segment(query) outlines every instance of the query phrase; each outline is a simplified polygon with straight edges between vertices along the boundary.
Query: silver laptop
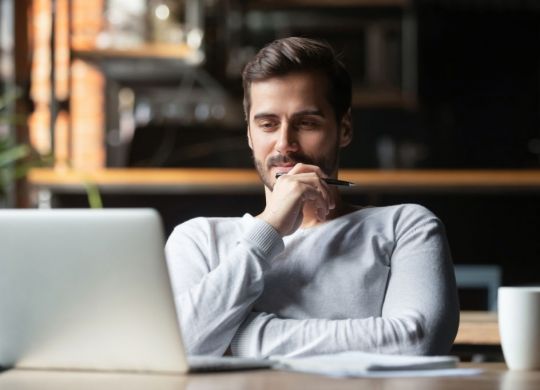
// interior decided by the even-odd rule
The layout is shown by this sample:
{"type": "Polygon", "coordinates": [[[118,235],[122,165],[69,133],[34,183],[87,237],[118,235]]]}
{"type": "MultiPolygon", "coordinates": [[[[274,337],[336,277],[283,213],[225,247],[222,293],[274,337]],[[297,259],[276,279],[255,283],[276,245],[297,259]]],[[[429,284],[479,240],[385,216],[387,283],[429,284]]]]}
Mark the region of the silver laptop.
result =
{"type": "Polygon", "coordinates": [[[156,211],[149,209],[59,210],[0,210],[0,367],[167,372],[181,373],[190,371],[270,367],[269,360],[226,358],[187,358],[184,350],[164,255],[164,239],[161,221],[156,211]]]}

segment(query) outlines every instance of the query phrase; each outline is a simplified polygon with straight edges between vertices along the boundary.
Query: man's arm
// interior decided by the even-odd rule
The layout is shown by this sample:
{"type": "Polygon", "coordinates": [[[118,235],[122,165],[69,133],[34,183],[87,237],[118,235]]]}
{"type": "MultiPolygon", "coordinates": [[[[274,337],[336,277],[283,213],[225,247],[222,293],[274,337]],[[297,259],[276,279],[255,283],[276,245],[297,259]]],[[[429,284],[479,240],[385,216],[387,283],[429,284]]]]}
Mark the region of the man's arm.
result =
{"type": "Polygon", "coordinates": [[[232,343],[232,355],[243,356],[267,357],[273,355],[285,355],[291,357],[335,353],[354,350],[359,351],[398,354],[418,354],[418,344],[422,337],[423,322],[421,316],[414,313],[397,318],[372,317],[363,319],[346,319],[342,320],[310,319],[303,320],[278,318],[274,314],[262,313],[252,313],[239,330],[232,343]]]}
{"type": "Polygon", "coordinates": [[[311,174],[289,177],[281,180],[275,187],[263,213],[257,218],[253,218],[231,253],[219,254],[217,241],[225,238],[216,236],[216,232],[211,229],[205,219],[195,219],[177,227],[167,242],[166,253],[174,291],[176,305],[185,345],[189,354],[195,355],[210,354],[221,355],[225,352],[238,328],[250,313],[253,303],[262,294],[264,283],[263,274],[269,263],[284,247],[282,236],[291,233],[297,229],[302,219],[301,211],[305,202],[309,201],[318,206],[320,217],[323,221],[333,203],[327,192],[328,186],[318,178],[322,173],[318,167],[299,164],[290,172],[297,173],[306,171],[311,174]],[[209,265],[213,261],[215,267],[209,265]]]}
{"type": "Polygon", "coordinates": [[[384,353],[415,354],[435,354],[448,353],[456,333],[459,314],[453,269],[442,225],[439,220],[430,214],[423,213],[423,219],[396,227],[398,237],[396,247],[391,258],[391,274],[386,293],[381,315],[376,317],[338,320],[318,319],[283,319],[267,313],[252,313],[239,329],[233,341],[232,354],[243,356],[263,356],[278,355],[299,356],[313,354],[333,353],[351,350],[384,353]]]}
{"type": "Polygon", "coordinates": [[[220,258],[217,248],[215,233],[207,220],[199,218],[187,222],[176,228],[167,241],[166,250],[167,259],[179,321],[185,346],[189,355],[223,355],[240,325],[249,313],[253,303],[263,291],[263,272],[268,266],[267,262],[283,249],[283,241],[274,229],[264,222],[257,219],[246,220],[246,228],[242,236],[238,237],[233,250],[225,258],[220,258]]]}

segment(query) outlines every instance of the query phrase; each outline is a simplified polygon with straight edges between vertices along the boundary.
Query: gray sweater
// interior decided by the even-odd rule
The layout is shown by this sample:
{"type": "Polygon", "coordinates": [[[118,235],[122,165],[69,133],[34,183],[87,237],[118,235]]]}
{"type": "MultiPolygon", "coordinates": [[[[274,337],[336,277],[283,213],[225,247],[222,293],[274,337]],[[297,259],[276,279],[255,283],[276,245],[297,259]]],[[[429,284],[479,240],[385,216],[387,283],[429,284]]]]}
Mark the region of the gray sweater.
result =
{"type": "Polygon", "coordinates": [[[449,351],[457,330],[459,318],[457,294],[452,264],[442,223],[430,211],[418,205],[365,208],[311,228],[301,229],[282,239],[270,225],[247,214],[242,218],[197,218],[178,225],[167,241],[166,252],[180,324],[186,349],[190,355],[223,355],[230,346],[234,355],[264,357],[272,355],[302,356],[355,350],[360,351],[399,354],[443,354],[449,351]]]}

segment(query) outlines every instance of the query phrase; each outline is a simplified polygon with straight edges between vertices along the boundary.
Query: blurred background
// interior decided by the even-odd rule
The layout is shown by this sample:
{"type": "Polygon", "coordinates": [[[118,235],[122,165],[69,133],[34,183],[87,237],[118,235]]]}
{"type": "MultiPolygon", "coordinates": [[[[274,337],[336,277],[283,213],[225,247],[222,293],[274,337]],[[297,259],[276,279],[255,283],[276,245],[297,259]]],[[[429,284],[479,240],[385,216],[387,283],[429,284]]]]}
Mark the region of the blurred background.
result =
{"type": "Polygon", "coordinates": [[[540,282],[540,220],[540,3],[533,0],[73,0],[0,0],[0,207],[89,207],[88,199],[102,207],[155,207],[162,213],[166,234],[178,223],[195,216],[239,216],[245,212],[260,213],[264,204],[263,192],[253,171],[242,110],[241,70],[247,61],[265,44],[274,39],[295,35],[324,39],[333,45],[354,78],[353,111],[354,141],[342,155],[342,165],[352,176],[364,172],[377,176],[386,172],[411,173],[410,184],[392,187],[391,182],[365,190],[362,183],[345,197],[358,204],[383,205],[406,202],[423,203],[445,222],[455,263],[460,267],[462,309],[493,309],[493,288],[501,284],[528,284],[540,282]],[[463,187],[451,181],[439,188],[416,182],[414,174],[428,171],[444,180],[449,171],[466,178],[470,172],[495,174],[495,182],[476,187],[470,183],[463,187]],[[232,186],[211,184],[229,176],[232,186]],[[497,185],[498,173],[505,176],[506,186],[497,185]],[[526,172],[528,179],[521,183],[519,172],[526,172]]]}

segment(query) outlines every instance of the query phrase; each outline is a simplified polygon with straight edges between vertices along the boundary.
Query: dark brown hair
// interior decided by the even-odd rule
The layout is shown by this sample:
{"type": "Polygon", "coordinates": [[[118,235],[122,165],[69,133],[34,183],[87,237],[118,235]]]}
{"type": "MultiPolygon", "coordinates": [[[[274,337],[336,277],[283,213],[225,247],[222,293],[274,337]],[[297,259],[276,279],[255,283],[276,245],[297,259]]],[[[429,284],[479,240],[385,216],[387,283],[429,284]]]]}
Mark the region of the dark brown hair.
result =
{"type": "Polygon", "coordinates": [[[351,79],[343,64],[337,57],[331,46],[324,42],[312,39],[297,37],[290,37],[273,41],[259,51],[255,57],[246,65],[242,73],[244,96],[243,104],[245,116],[248,123],[251,103],[250,89],[252,82],[263,81],[275,77],[283,76],[289,73],[297,71],[319,71],[328,79],[328,99],[333,108],[338,124],[351,106],[351,79]]]}

